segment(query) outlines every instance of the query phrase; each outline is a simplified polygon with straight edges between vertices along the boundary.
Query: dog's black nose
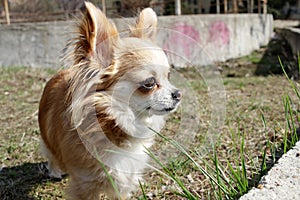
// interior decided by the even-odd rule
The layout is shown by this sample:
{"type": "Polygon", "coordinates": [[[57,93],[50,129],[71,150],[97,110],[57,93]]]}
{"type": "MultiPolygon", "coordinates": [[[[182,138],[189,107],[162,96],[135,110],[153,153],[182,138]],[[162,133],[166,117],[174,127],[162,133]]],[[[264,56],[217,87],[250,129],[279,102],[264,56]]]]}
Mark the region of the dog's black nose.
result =
{"type": "Polygon", "coordinates": [[[171,94],[173,99],[179,101],[180,101],[182,96],[180,91],[178,90],[176,90],[171,94]]]}

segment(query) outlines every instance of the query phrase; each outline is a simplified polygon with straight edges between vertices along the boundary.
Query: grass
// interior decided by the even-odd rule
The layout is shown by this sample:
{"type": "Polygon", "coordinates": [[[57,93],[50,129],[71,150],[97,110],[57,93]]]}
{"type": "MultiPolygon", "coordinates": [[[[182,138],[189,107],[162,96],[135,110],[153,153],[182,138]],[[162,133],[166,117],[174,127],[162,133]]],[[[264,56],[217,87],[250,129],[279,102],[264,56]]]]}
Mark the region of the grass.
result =
{"type": "MultiPolygon", "coordinates": [[[[194,92],[198,101],[200,118],[197,122],[199,126],[192,145],[188,145],[176,142],[175,137],[180,126],[181,118],[180,112],[171,115],[165,128],[160,135],[158,132],[157,142],[149,152],[156,163],[152,163],[160,170],[148,170],[145,176],[145,181],[140,183],[142,189],[134,194],[133,199],[228,199],[237,198],[249,190],[278,158],[283,153],[290,149],[298,139],[297,135],[299,99],[298,84],[284,76],[275,76],[223,77],[224,86],[226,90],[226,115],[225,124],[218,129],[218,138],[212,149],[203,141],[210,125],[211,115],[210,99],[207,86],[201,76],[192,69],[181,69],[179,73],[187,79],[194,92]],[[176,150],[174,156],[162,161],[157,153],[167,151],[171,146],[176,150]]],[[[1,111],[0,122],[0,199],[64,199],[64,189],[69,179],[53,180],[44,175],[42,166],[45,161],[40,155],[38,146],[39,132],[37,121],[37,115],[38,103],[45,83],[53,74],[54,70],[13,67],[9,68],[0,68],[0,107],[1,111]]]]}
{"type": "MultiPolygon", "coordinates": [[[[284,154],[285,153],[294,146],[295,146],[296,142],[299,141],[298,131],[299,125],[299,109],[296,108],[297,104],[293,101],[293,99],[287,94],[283,96],[284,109],[285,111],[286,125],[284,137],[283,150],[284,154]]],[[[296,101],[298,102],[300,99],[299,89],[299,85],[297,83],[290,79],[286,72],[284,65],[283,65],[281,60],[279,57],[279,62],[285,75],[289,82],[291,87],[296,95],[297,96],[296,101]]],[[[300,55],[298,55],[298,70],[300,73],[300,55]]]]}
{"type": "MultiPolygon", "coordinates": [[[[251,175],[248,170],[249,166],[245,161],[248,159],[245,153],[245,134],[241,132],[240,123],[238,126],[237,141],[242,140],[239,146],[236,141],[233,141],[235,149],[240,149],[240,155],[233,158],[233,162],[228,160],[225,165],[221,163],[217,155],[218,153],[218,149],[213,149],[213,157],[209,157],[209,160],[204,160],[201,155],[197,154],[195,151],[191,151],[174,140],[167,137],[159,133],[156,134],[166,141],[167,141],[177,148],[182,155],[193,165],[197,172],[205,176],[209,181],[211,192],[204,198],[223,199],[236,199],[249,191],[257,182],[270,168],[278,159],[276,156],[276,152],[281,154],[285,153],[294,146],[299,140],[299,134],[297,130],[299,129],[299,106],[294,102],[292,97],[288,94],[283,94],[283,102],[285,121],[285,126],[281,142],[277,143],[272,139],[268,139],[262,153],[262,159],[257,163],[260,163],[260,169],[255,171],[250,169],[251,175]],[[202,167],[199,163],[204,163],[202,167]],[[213,164],[209,163],[210,160],[213,164]]],[[[150,157],[162,168],[163,172],[162,174],[166,174],[168,178],[172,179],[179,187],[174,193],[177,197],[181,197],[192,200],[202,198],[199,193],[193,194],[188,185],[183,183],[180,176],[177,175],[177,170],[170,170],[172,167],[165,165],[149,150],[150,157]]],[[[300,98],[298,84],[289,78],[280,59],[279,61],[285,76],[293,90],[296,102],[299,102],[300,98]]],[[[268,127],[265,116],[262,112],[261,116],[264,132],[267,133],[268,127]]],[[[145,191],[141,185],[144,196],[145,196],[145,191]]],[[[299,72],[300,70],[300,56],[299,58],[299,72]]],[[[235,132],[231,131],[231,135],[235,135],[235,132]]],[[[258,107],[256,106],[251,109],[254,110],[258,107]]],[[[242,83],[237,85],[241,87],[242,83]]],[[[277,128],[273,128],[275,133],[276,129],[277,128]]],[[[253,163],[252,167],[257,164],[253,163]]]]}

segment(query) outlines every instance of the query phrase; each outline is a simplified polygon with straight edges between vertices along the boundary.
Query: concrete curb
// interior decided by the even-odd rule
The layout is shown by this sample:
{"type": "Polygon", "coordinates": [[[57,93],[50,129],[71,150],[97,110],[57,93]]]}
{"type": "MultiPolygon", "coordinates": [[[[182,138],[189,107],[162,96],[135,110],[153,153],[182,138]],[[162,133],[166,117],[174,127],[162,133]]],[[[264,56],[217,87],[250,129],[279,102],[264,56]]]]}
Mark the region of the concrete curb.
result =
{"type": "Polygon", "coordinates": [[[276,199],[293,200],[300,199],[300,141],[296,143],[294,148],[290,150],[280,158],[278,162],[261,180],[259,184],[259,188],[255,188],[251,189],[248,193],[241,197],[240,200],[278,200],[276,199]]]}

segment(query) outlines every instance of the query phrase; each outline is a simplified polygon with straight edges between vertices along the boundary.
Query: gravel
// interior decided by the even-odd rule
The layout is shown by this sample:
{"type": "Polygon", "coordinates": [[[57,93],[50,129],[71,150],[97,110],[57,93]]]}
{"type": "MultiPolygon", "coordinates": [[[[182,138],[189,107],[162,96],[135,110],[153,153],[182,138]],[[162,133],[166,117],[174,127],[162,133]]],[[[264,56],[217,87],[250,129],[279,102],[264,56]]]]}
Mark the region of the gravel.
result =
{"type": "Polygon", "coordinates": [[[290,150],[280,158],[278,162],[261,180],[257,188],[254,188],[246,194],[239,199],[242,200],[273,200],[277,199],[292,200],[300,199],[300,141],[296,143],[294,148],[290,150]]]}

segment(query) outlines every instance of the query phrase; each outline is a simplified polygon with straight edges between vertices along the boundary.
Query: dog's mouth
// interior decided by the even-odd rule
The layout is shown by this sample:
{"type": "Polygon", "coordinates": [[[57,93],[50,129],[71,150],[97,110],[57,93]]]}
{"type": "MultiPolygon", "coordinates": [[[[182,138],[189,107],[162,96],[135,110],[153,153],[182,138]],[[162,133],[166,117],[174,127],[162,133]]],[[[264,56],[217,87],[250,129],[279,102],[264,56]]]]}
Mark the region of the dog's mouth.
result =
{"type": "Polygon", "coordinates": [[[171,111],[175,110],[176,107],[172,107],[168,108],[165,108],[164,111],[168,112],[172,112],[171,111]]]}
{"type": "Polygon", "coordinates": [[[175,111],[177,106],[165,108],[160,110],[155,109],[150,106],[145,109],[147,110],[151,110],[152,111],[156,114],[162,114],[169,113],[173,111],[175,111]]]}

